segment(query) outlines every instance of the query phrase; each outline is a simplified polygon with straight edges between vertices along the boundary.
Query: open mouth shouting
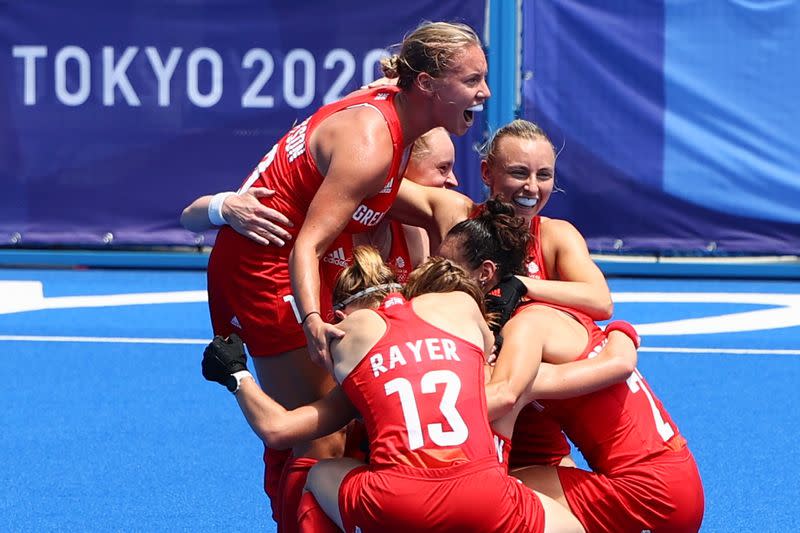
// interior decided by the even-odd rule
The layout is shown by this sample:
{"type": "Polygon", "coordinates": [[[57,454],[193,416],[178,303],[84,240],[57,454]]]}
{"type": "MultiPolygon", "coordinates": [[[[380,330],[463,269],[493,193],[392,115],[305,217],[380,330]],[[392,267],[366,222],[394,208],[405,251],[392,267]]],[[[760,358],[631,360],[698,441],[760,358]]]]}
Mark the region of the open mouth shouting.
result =
{"type": "Polygon", "coordinates": [[[483,111],[483,104],[477,104],[470,107],[465,110],[463,115],[464,119],[468,126],[472,125],[474,121],[474,112],[483,111]]]}

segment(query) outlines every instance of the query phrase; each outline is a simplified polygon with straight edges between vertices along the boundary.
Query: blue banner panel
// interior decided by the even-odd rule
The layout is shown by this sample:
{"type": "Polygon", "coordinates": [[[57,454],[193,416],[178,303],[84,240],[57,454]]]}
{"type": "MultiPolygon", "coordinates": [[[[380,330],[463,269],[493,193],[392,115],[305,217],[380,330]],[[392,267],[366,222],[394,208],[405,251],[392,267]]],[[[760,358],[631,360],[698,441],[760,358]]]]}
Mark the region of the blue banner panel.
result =
{"type": "MultiPolygon", "coordinates": [[[[323,104],[335,100],[378,76],[378,63],[386,48],[402,40],[403,35],[425,20],[461,21],[483,32],[485,0],[410,0],[402,5],[352,0],[323,1],[203,0],[161,2],[141,1],[120,2],[40,0],[38,2],[0,2],[0,187],[0,245],[183,245],[203,242],[179,227],[180,210],[197,196],[235,188],[285,131],[323,104]]],[[[469,194],[479,194],[480,186],[477,157],[472,147],[485,135],[478,126],[457,142],[457,174],[469,194]]]]}
{"type": "Polygon", "coordinates": [[[554,195],[544,214],[574,222],[595,252],[613,250],[678,254],[727,253],[800,253],[800,151],[797,143],[800,113],[795,93],[800,79],[794,64],[800,51],[800,39],[795,29],[800,13],[799,2],[668,2],[555,0],[523,3],[523,77],[521,115],[542,125],[560,151],[557,166],[557,185],[565,193],[554,195]]]}

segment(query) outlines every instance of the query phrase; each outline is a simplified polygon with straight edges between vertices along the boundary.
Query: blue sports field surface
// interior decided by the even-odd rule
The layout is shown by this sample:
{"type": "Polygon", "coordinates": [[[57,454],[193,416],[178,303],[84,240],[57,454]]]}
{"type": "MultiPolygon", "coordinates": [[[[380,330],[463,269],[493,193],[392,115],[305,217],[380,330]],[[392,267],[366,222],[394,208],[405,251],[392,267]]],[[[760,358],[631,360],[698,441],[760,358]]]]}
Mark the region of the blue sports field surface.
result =
{"type": "MultiPolygon", "coordinates": [[[[248,427],[230,394],[218,385],[205,382],[200,375],[201,352],[210,335],[203,271],[17,270],[0,270],[0,383],[0,531],[275,531],[262,490],[262,445],[248,427]]],[[[800,444],[800,282],[610,279],[618,316],[637,324],[645,340],[638,365],[690,443],[702,473],[706,496],[705,532],[781,532],[797,530],[800,444]]]]}

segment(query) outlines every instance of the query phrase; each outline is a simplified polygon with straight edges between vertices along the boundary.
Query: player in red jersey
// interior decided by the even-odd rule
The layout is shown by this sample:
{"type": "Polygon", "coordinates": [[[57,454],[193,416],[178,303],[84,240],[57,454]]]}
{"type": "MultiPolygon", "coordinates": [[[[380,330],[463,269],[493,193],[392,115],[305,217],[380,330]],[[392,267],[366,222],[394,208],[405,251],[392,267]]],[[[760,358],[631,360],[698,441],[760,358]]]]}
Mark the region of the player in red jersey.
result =
{"type": "MultiPolygon", "coordinates": [[[[404,283],[412,269],[423,262],[430,254],[428,236],[421,228],[402,224],[389,218],[384,218],[380,223],[361,234],[341,234],[327,251],[321,262],[321,283],[328,289],[332,288],[338,275],[347,263],[356,245],[371,245],[378,249],[384,261],[394,269],[398,276],[398,282],[404,283]]],[[[259,198],[272,196],[276,192],[262,187],[252,187],[241,194],[221,193],[220,214],[216,216],[239,233],[260,244],[283,246],[292,235],[280,225],[289,226],[288,219],[280,213],[262,204],[259,198]]],[[[437,127],[420,136],[414,143],[405,173],[403,178],[424,186],[442,188],[450,188],[458,185],[458,181],[453,172],[455,149],[449,133],[443,127],[437,127]]],[[[213,196],[207,195],[198,198],[183,210],[180,222],[188,229],[195,232],[205,231],[216,227],[209,219],[208,209],[213,196]]],[[[323,289],[320,297],[325,300],[330,291],[323,289]]],[[[330,313],[322,312],[323,317],[330,318],[330,313]]],[[[320,304],[326,309],[326,301],[320,304]]]]}
{"type": "MultiPolygon", "coordinates": [[[[582,311],[596,320],[604,320],[611,317],[613,309],[610,293],[602,273],[591,259],[584,239],[573,225],[565,221],[541,216],[541,211],[547,203],[555,187],[555,150],[545,132],[535,124],[524,120],[516,120],[499,129],[485,147],[481,168],[483,180],[488,187],[490,197],[501,195],[512,204],[516,215],[525,218],[534,237],[531,243],[529,268],[525,272],[531,279],[525,282],[531,297],[537,300],[567,306],[582,311]]],[[[476,207],[471,201],[454,191],[423,189],[413,183],[403,182],[400,190],[412,190],[413,203],[395,204],[389,214],[405,222],[422,225],[431,235],[434,250],[450,229],[459,222],[468,218],[476,207]]]]}
{"type": "MultiPolygon", "coordinates": [[[[395,200],[411,144],[418,136],[439,125],[461,136],[473,123],[473,114],[490,95],[486,82],[486,60],[477,34],[464,24],[425,23],[405,38],[398,54],[384,62],[384,73],[398,79],[398,86],[367,90],[325,106],[290,131],[270,150],[239,189],[264,186],[275,193],[260,200],[268,207],[284,214],[289,221],[291,238],[284,247],[261,246],[226,226],[220,230],[208,266],[209,305],[214,332],[223,335],[238,333],[248,346],[262,387],[289,409],[316,400],[334,385],[329,375],[307,358],[309,351],[316,363],[325,359],[328,340],[342,332],[321,317],[319,262],[341,232],[360,233],[378,224],[395,200]]],[[[334,435],[296,446],[292,454],[307,468],[314,459],[341,455],[342,436],[334,435]]],[[[302,486],[295,475],[290,486],[302,486]]]]}
{"type": "MultiPolygon", "coordinates": [[[[582,395],[570,398],[560,393],[552,396],[535,387],[539,362],[564,363],[591,359],[606,345],[607,336],[588,315],[564,306],[532,302],[523,305],[503,327],[504,342],[487,390],[497,387],[508,391],[507,412],[493,422],[494,429],[502,435],[508,435],[516,422],[517,411],[537,398],[539,408],[560,426],[583,453],[593,472],[562,466],[531,467],[513,472],[530,486],[542,491],[568,507],[589,532],[639,532],[645,529],[668,532],[698,531],[703,517],[703,490],[697,467],[683,437],[640,373],[634,367],[626,379],[599,390],[585,390],[582,395]]],[[[497,213],[462,222],[453,228],[441,247],[442,254],[460,263],[484,286],[490,286],[506,275],[523,270],[528,233],[520,223],[515,227],[511,220],[497,213]]]]}
{"type": "MultiPolygon", "coordinates": [[[[292,226],[291,222],[281,213],[263,204],[259,199],[273,196],[275,191],[262,187],[252,187],[239,194],[232,192],[223,192],[216,195],[204,195],[191,202],[182,212],[180,220],[185,229],[197,233],[216,228],[223,225],[229,225],[239,233],[262,245],[284,246],[286,241],[291,239],[291,233],[283,228],[292,226]],[[209,207],[214,196],[218,197],[214,218],[218,224],[213,224],[209,217],[209,207]]],[[[405,173],[403,178],[424,186],[450,188],[458,186],[458,180],[454,173],[455,148],[449,133],[443,127],[437,127],[420,136],[414,143],[405,173]]],[[[385,224],[383,222],[364,234],[375,233],[374,241],[382,240],[377,233],[385,224]]],[[[413,226],[404,226],[407,233],[409,229],[421,230],[413,226]]],[[[356,245],[368,243],[356,241],[356,245]]],[[[423,258],[413,266],[422,262],[423,258]]],[[[424,250],[429,250],[426,244],[424,250]]],[[[410,246],[415,247],[413,241],[410,246]]]]}
{"type": "Polygon", "coordinates": [[[508,476],[495,459],[495,448],[488,423],[483,371],[486,355],[494,342],[482,315],[482,293],[461,269],[444,259],[434,259],[413,272],[404,292],[415,295],[410,301],[398,293],[386,295],[390,287],[374,283],[394,278],[374,251],[358,249],[355,264],[341,278],[337,298],[357,287],[370,286],[346,306],[347,318],[339,325],[348,333],[332,346],[333,372],[342,385],[323,400],[288,412],[263,393],[245,372],[242,348],[217,336],[204,355],[204,376],[229,384],[251,426],[268,444],[279,446],[334,430],[360,411],[369,432],[371,450],[369,467],[350,459],[323,461],[312,468],[307,486],[334,520],[347,531],[583,531],[575,519],[562,507],[547,498],[539,496],[508,476]]]}
{"type": "MultiPolygon", "coordinates": [[[[427,235],[421,228],[404,225],[385,217],[380,223],[362,234],[342,234],[334,242],[321,261],[321,314],[330,322],[333,317],[331,294],[336,278],[351,259],[353,247],[358,244],[373,244],[380,252],[383,259],[397,273],[397,282],[404,283],[410,271],[430,255],[427,235]]],[[[222,194],[219,217],[239,233],[260,244],[283,246],[291,235],[279,225],[289,222],[283,215],[261,203],[258,198],[273,196],[274,191],[254,186],[241,194],[222,194]]],[[[455,151],[453,143],[446,129],[439,127],[422,134],[414,143],[404,178],[429,187],[453,187],[459,183],[453,173],[455,151]]],[[[264,455],[265,468],[264,487],[273,508],[273,518],[279,522],[281,511],[279,494],[281,474],[290,454],[285,450],[267,449],[264,455]]],[[[205,196],[197,199],[184,210],[180,219],[187,229],[198,232],[213,228],[207,211],[213,196],[205,196]]],[[[348,448],[356,451],[361,439],[348,438],[348,448]]]]}
{"type": "MultiPolygon", "coordinates": [[[[481,169],[484,182],[490,189],[490,196],[501,194],[512,203],[516,214],[527,221],[532,236],[527,267],[524,272],[527,279],[519,278],[525,283],[530,297],[539,301],[562,305],[581,311],[598,320],[610,319],[613,308],[610,292],[602,273],[592,260],[584,239],[572,224],[567,221],[540,216],[555,187],[555,149],[544,131],[530,121],[516,120],[499,129],[485,147],[481,169]]],[[[575,465],[569,457],[570,446],[557,424],[530,407],[520,412],[511,461],[514,466],[546,463],[575,465]]],[[[417,201],[410,210],[393,209],[393,214],[407,221],[428,221],[427,228],[435,241],[444,236],[453,225],[469,216],[475,206],[459,201],[458,194],[447,191],[424,191],[409,183],[402,186],[414,190],[414,197],[417,201]]]]}

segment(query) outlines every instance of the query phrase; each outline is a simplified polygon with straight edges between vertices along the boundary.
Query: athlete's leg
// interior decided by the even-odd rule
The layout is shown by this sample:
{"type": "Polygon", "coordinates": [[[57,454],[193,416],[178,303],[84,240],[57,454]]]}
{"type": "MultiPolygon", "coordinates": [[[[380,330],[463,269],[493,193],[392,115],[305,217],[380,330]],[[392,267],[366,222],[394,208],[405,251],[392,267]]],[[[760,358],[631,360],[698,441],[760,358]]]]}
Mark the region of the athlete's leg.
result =
{"type": "Polygon", "coordinates": [[[573,514],[561,504],[538,491],[534,491],[539,498],[544,509],[545,517],[545,524],[544,533],[585,533],[585,529],[573,514]]]}
{"type": "Polygon", "coordinates": [[[343,479],[354,469],[364,465],[364,463],[348,458],[332,460],[323,460],[318,462],[309,473],[305,489],[312,493],[326,514],[340,527],[344,529],[343,522],[339,507],[339,492],[343,479]]]}
{"type": "Polygon", "coordinates": [[[569,505],[567,500],[559,478],[556,467],[548,466],[530,466],[514,470],[509,474],[519,479],[527,486],[555,501],[562,505],[564,508],[569,509],[569,505]]]}
{"type": "MultiPolygon", "coordinates": [[[[287,409],[293,409],[313,402],[322,397],[334,387],[335,383],[328,372],[311,361],[307,351],[305,347],[275,356],[263,357],[253,356],[255,368],[262,389],[287,409]]],[[[294,457],[310,457],[319,459],[340,457],[343,451],[344,437],[341,431],[328,436],[296,446],[293,450],[294,457]]]]}
{"type": "MultiPolygon", "coordinates": [[[[327,371],[311,362],[307,349],[303,347],[277,356],[253,357],[256,372],[262,389],[287,409],[291,409],[317,401],[333,387],[335,383],[327,371]]],[[[293,460],[289,460],[281,473],[277,502],[279,509],[277,521],[282,532],[290,533],[297,530],[297,506],[300,500],[307,473],[315,459],[336,458],[342,455],[344,447],[344,432],[340,431],[331,435],[295,446],[292,451],[293,460]]],[[[278,473],[274,472],[270,477],[278,473]]]]}
{"type": "Polygon", "coordinates": [[[317,459],[304,457],[290,459],[285,466],[279,487],[280,510],[279,515],[280,533],[295,533],[299,532],[298,515],[302,496],[309,472],[313,466],[317,463],[317,459]]]}
{"type": "Polygon", "coordinates": [[[280,482],[284,468],[291,457],[291,450],[278,450],[265,447],[265,451],[263,458],[265,467],[264,476],[264,490],[270,500],[273,519],[277,523],[279,522],[280,512],[280,482]]]}

